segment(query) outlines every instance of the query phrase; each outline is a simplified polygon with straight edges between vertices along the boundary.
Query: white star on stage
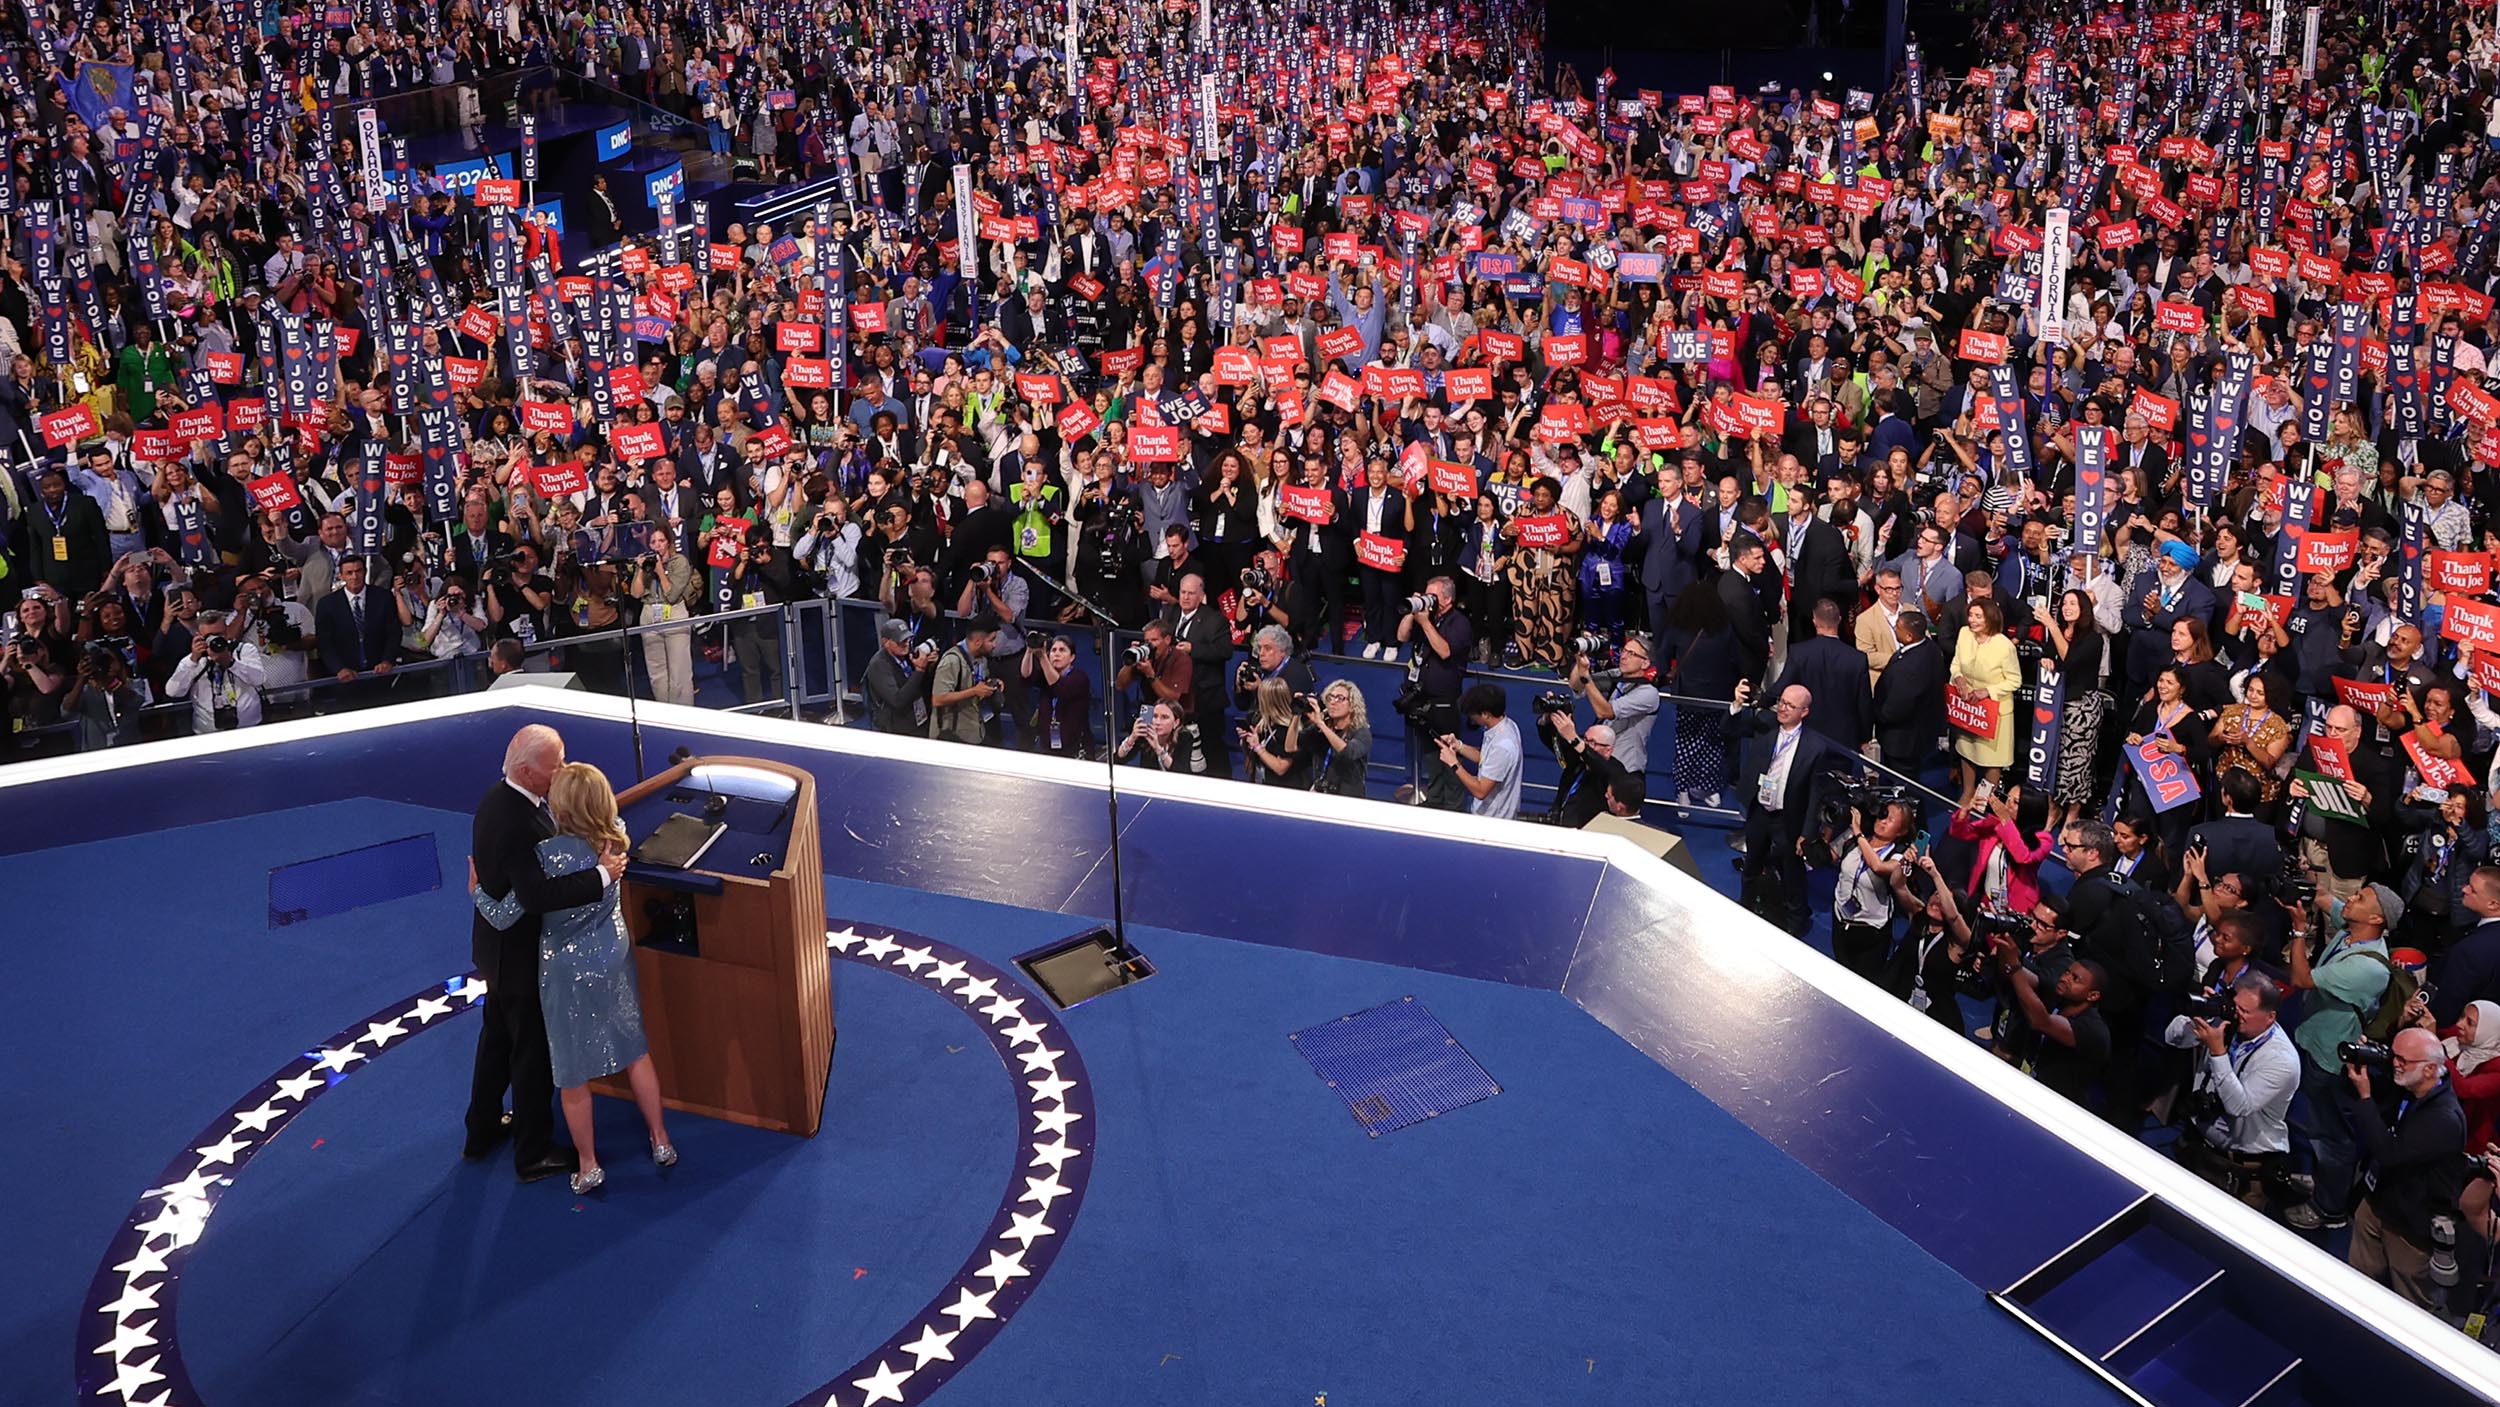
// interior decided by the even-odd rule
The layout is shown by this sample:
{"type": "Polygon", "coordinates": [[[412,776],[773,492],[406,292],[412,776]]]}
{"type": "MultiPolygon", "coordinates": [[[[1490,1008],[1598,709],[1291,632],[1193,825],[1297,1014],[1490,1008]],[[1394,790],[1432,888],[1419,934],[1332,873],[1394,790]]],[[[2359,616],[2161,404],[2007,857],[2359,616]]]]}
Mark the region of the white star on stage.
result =
{"type": "Polygon", "coordinates": [[[1078,1150],[1071,1147],[1062,1139],[1048,1145],[1034,1144],[1034,1156],[1027,1166],[1039,1166],[1048,1163],[1054,1175],[1059,1171],[1066,1160],[1078,1155],[1078,1150]]]}
{"type": "Polygon", "coordinates": [[[863,943],[861,950],[862,955],[882,962],[886,955],[903,946],[887,935],[879,934],[863,943]]]}
{"type": "Polygon", "coordinates": [[[139,1390],[153,1383],[166,1381],[167,1376],[154,1370],[162,1355],[134,1364],[119,1364],[116,1376],[112,1382],[99,1390],[99,1396],[119,1395],[128,1403],[139,1390]]]}
{"type": "Polygon", "coordinates": [[[157,1339],[145,1323],[119,1322],[112,1339],[93,1350],[96,1354],[109,1356],[117,1361],[128,1356],[138,1349],[156,1345],[157,1339]]]}
{"type": "Polygon", "coordinates": [[[273,1099],[300,1100],[325,1086],[326,1080],[320,1076],[308,1074],[279,1081],[273,1099]]]}
{"type": "Polygon", "coordinates": [[[171,1249],[177,1249],[190,1245],[200,1235],[209,1212],[207,1202],[197,1199],[171,1199],[157,1216],[137,1227],[144,1239],[153,1239],[159,1235],[171,1237],[171,1249]]]}
{"type": "Polygon", "coordinates": [[[1066,1091],[1074,1087],[1074,1082],[1055,1075],[1046,1079],[1026,1082],[1038,1102],[1058,1102],[1062,1100],[1066,1091]]]}
{"type": "Polygon", "coordinates": [[[275,1107],[274,1102],[265,1102],[255,1108],[241,1112],[235,1116],[235,1126],[257,1133],[265,1133],[271,1124],[285,1117],[285,1113],[275,1107]]]}
{"type": "Polygon", "coordinates": [[[994,1000],[998,994],[994,979],[980,978],[967,981],[956,995],[968,1005],[984,1001],[994,1000]]]}
{"type": "Polygon", "coordinates": [[[332,1050],[324,1049],[314,1061],[315,1067],[343,1073],[348,1064],[367,1058],[351,1047],[332,1050]]]}
{"type": "Polygon", "coordinates": [[[932,967],[928,975],[931,981],[942,987],[950,986],[968,977],[968,972],[963,963],[948,961],[938,963],[932,967]]]}
{"type": "Polygon", "coordinates": [[[1056,1075],[1056,1062],[1063,1053],[1037,1044],[1034,1050],[1023,1052],[1018,1057],[1024,1064],[1024,1073],[1032,1073],[1038,1070],[1047,1070],[1056,1075]]]}
{"type": "Polygon", "coordinates": [[[428,997],[417,1002],[407,1017],[416,1021],[421,1025],[429,1022],[436,1017],[448,1014],[452,1009],[452,1003],[442,998],[428,997]]]}
{"type": "Polygon", "coordinates": [[[996,1023],[1002,1024],[1011,1019],[1021,1019],[1023,1000],[1006,998],[1002,996],[982,1009],[982,1013],[996,1023]]]}
{"type": "Polygon", "coordinates": [[[949,1346],[961,1330],[941,1333],[932,1325],[925,1325],[919,1339],[903,1346],[904,1350],[913,1353],[916,1359],[915,1368],[923,1367],[934,1359],[955,1360],[949,1346]]]}
{"type": "Polygon", "coordinates": [[[169,1251],[153,1249],[142,1244],[134,1253],[131,1259],[113,1266],[115,1271],[123,1274],[127,1282],[162,1273],[166,1268],[169,1251]]]}
{"type": "Polygon", "coordinates": [[[894,965],[918,974],[920,968],[930,965],[936,961],[932,949],[925,947],[902,948],[895,957],[894,965]]]}
{"type": "Polygon", "coordinates": [[[1063,1104],[1053,1108],[1035,1110],[1036,1132],[1063,1135],[1068,1127],[1084,1116],[1067,1108],[1063,1104]]]}
{"type": "Polygon", "coordinates": [[[1028,1250],[1032,1241],[1038,1237],[1057,1234],[1046,1222],[1046,1212],[1029,1215],[1011,1213],[1012,1223],[1010,1229],[1001,1233],[1000,1240],[1015,1239],[1028,1250]]]}
{"type": "Polygon", "coordinates": [[[1025,1020],[1001,1033],[1010,1041],[1011,1046],[1039,1043],[1046,1029],[1029,1020],[1025,1020]]]}
{"type": "Polygon", "coordinates": [[[157,1310],[156,1297],[163,1286],[154,1286],[143,1289],[133,1284],[127,1285],[122,1295],[115,1301],[100,1308],[98,1313],[114,1315],[117,1322],[139,1312],[157,1310]]]}
{"type": "Polygon", "coordinates": [[[194,1150],[201,1155],[201,1167],[213,1164],[233,1164],[237,1154],[250,1146],[250,1140],[236,1138],[230,1135],[214,1144],[194,1150]]]}
{"type": "Polygon", "coordinates": [[[170,1201],[203,1199],[208,1190],[222,1180],[222,1175],[210,1172],[203,1165],[179,1181],[150,1191],[147,1196],[170,1201]]]}
{"type": "Polygon", "coordinates": [[[473,1003],[484,1000],[488,993],[488,983],[473,976],[461,979],[449,992],[452,997],[473,1003]]]}
{"type": "Polygon", "coordinates": [[[863,940],[855,928],[847,927],[837,931],[827,931],[827,946],[832,950],[846,954],[863,940]]]}
{"type": "Polygon", "coordinates": [[[959,1300],[953,1305],[946,1307],[942,1312],[955,1316],[959,1321],[959,1331],[975,1319],[996,1319],[1000,1317],[989,1306],[997,1291],[977,1295],[967,1287],[961,1291],[959,1300]]]}
{"type": "Polygon", "coordinates": [[[1026,1177],[1026,1192],[1018,1198],[1018,1205],[1027,1202],[1039,1202],[1045,1212],[1059,1196],[1068,1195],[1073,1191],[1058,1180],[1055,1172],[1044,1177],[1026,1177]]]}
{"type": "Polygon", "coordinates": [[[896,1371],[881,1359],[872,1377],[853,1381],[852,1385],[863,1390],[867,1394],[862,1400],[863,1407],[882,1401],[904,1402],[901,1386],[911,1377],[914,1370],[896,1371]]]}
{"type": "Polygon", "coordinates": [[[990,1252],[990,1263],[974,1274],[993,1280],[994,1288],[1001,1287],[1012,1278],[1029,1276],[1033,1273],[1021,1263],[1025,1252],[1021,1250],[1011,1257],[997,1251],[990,1252]]]}
{"type": "Polygon", "coordinates": [[[377,1049],[407,1034],[397,1018],[391,1021],[370,1023],[364,1036],[359,1038],[359,1043],[370,1043],[377,1049]]]}

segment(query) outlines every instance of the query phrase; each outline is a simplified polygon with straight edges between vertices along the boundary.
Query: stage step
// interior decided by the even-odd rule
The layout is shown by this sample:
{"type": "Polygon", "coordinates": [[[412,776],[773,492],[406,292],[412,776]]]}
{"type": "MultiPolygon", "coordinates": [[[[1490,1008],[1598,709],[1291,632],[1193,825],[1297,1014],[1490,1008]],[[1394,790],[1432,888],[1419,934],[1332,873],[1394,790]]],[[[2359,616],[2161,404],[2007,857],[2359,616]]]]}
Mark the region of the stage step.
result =
{"type": "Polygon", "coordinates": [[[2088,1367],[2133,1402],[2150,1407],[2307,1407],[2311,1404],[2460,1403],[2477,1400],[2425,1363],[2402,1352],[2339,1305],[2297,1267],[2273,1264],[2149,1194],[1992,1299],[2088,1367]]]}

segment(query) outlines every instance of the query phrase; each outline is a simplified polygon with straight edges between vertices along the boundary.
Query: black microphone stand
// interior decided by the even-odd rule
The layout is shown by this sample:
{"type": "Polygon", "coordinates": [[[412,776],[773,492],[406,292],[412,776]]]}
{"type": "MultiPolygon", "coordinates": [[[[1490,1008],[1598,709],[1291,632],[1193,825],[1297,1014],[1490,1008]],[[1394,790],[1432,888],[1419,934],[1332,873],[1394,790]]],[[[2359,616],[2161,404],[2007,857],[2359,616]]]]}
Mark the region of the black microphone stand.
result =
{"type": "Polygon", "coordinates": [[[1051,582],[1047,584],[1088,612],[1096,623],[1098,657],[1103,674],[1104,756],[1106,767],[1108,828],[1113,894],[1112,936],[1120,948],[1126,950],[1124,891],[1120,838],[1121,828],[1117,794],[1118,737],[1113,639],[1117,624],[1107,609],[1078,591],[1070,583],[1051,582]]]}

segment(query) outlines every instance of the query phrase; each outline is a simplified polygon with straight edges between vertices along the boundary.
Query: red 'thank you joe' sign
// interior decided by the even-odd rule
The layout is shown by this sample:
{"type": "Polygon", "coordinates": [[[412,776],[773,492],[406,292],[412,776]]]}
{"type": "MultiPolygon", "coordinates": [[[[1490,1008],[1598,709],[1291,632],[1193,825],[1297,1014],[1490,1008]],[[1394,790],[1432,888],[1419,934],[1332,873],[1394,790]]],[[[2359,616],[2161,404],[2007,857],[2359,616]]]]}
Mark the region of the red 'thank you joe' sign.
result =
{"type": "Polygon", "coordinates": [[[1994,739],[1998,731],[2001,708],[1999,701],[1984,694],[1970,693],[1948,686],[1946,697],[1946,711],[1948,724],[1955,729],[1981,739],[1994,739]]]}
{"type": "Polygon", "coordinates": [[[2459,599],[2446,602],[2441,633],[2444,638],[2471,645],[2479,651],[2500,648],[2500,607],[2488,603],[2459,599]]]}

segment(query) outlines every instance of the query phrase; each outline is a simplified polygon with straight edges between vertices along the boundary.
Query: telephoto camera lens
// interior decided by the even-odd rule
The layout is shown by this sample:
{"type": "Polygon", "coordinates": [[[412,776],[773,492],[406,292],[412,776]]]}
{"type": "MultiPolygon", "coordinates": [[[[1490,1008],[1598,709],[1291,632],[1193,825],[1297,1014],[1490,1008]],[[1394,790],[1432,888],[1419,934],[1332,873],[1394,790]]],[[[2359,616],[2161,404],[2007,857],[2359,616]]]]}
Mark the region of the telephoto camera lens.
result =
{"type": "Polygon", "coordinates": [[[1145,642],[1139,641],[1127,647],[1124,653],[1126,660],[1133,665],[1142,666],[1148,663],[1152,655],[1151,646],[1145,642]]]}
{"type": "Polygon", "coordinates": [[[1417,593],[1406,598],[1405,608],[1408,613],[1430,613],[1435,605],[1434,597],[1426,593],[1417,593]]]}
{"type": "Polygon", "coordinates": [[[2437,1215],[2430,1220],[2430,1253],[2427,1259],[2427,1273],[2433,1283],[2443,1287],[2451,1287],[2459,1282],[2460,1276],[2456,1253],[2456,1224],[2453,1216],[2437,1215]]]}

